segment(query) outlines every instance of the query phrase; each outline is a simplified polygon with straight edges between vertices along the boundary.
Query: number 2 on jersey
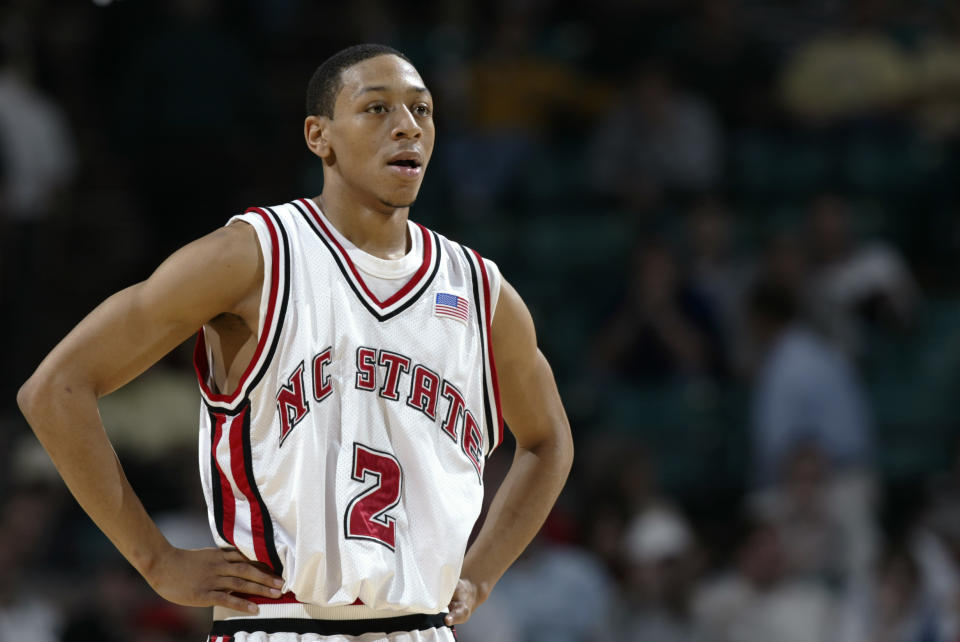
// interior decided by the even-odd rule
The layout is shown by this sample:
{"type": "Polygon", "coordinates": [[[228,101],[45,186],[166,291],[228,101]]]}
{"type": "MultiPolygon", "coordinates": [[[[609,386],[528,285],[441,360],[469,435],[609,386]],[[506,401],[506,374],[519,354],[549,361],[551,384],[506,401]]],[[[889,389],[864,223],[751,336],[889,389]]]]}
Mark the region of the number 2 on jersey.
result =
{"type": "Polygon", "coordinates": [[[395,519],[386,512],[399,505],[402,488],[402,470],[397,459],[388,453],[354,442],[351,477],[356,482],[368,482],[371,477],[376,481],[351,500],[346,510],[344,527],[346,539],[366,539],[376,541],[395,551],[395,519]]]}

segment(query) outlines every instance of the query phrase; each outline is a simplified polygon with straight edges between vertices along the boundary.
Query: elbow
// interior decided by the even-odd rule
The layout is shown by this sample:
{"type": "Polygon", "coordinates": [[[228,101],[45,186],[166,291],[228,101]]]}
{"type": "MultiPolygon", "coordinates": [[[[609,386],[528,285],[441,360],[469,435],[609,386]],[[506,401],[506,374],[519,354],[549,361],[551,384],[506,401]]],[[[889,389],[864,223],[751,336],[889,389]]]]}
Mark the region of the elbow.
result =
{"type": "Polygon", "coordinates": [[[37,426],[37,421],[43,411],[51,406],[51,401],[56,395],[57,388],[70,392],[72,386],[64,386],[59,377],[46,374],[39,368],[19,389],[17,395],[17,404],[23,416],[36,432],[37,426]]]}
{"type": "Polygon", "coordinates": [[[572,467],[574,456],[574,444],[571,431],[569,426],[565,424],[565,428],[560,441],[561,458],[564,466],[564,471],[565,475],[568,475],[572,467]]]}
{"type": "Polygon", "coordinates": [[[18,390],[16,398],[17,404],[24,417],[29,421],[32,410],[35,404],[35,400],[37,396],[36,389],[37,387],[32,378],[24,383],[18,390]]]}
{"type": "Polygon", "coordinates": [[[574,445],[570,428],[566,421],[557,423],[557,428],[547,437],[535,445],[527,448],[549,465],[552,470],[565,479],[571,470],[574,456],[574,445]]]}

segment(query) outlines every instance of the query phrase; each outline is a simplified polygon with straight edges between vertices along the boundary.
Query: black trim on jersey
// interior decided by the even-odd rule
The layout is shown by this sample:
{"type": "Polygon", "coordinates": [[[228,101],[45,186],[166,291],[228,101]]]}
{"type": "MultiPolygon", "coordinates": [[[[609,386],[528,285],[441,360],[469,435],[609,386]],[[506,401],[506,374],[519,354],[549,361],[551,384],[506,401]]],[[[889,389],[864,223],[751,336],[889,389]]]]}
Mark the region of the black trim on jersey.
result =
{"type": "Polygon", "coordinates": [[[291,202],[300,212],[310,227],[327,248],[346,281],[364,307],[380,322],[386,321],[401,313],[415,303],[429,287],[439,269],[442,257],[442,252],[440,243],[436,233],[431,230],[426,230],[432,237],[436,252],[436,262],[431,273],[425,278],[422,287],[413,294],[405,303],[388,313],[380,313],[369,303],[358,289],[349,275],[348,268],[342,263],[342,259],[337,251],[328,241],[322,231],[318,229],[310,214],[297,201],[291,202]]]}
{"type": "MultiPolygon", "coordinates": [[[[283,567],[276,549],[274,537],[272,518],[262,497],[257,486],[252,466],[250,412],[245,412],[242,430],[242,441],[244,465],[249,485],[260,510],[264,525],[264,539],[273,572],[277,575],[282,575],[283,567]]],[[[249,407],[249,399],[242,405],[249,407]]]]}
{"type": "Polygon", "coordinates": [[[214,518],[217,530],[223,541],[233,546],[233,542],[227,539],[223,527],[224,516],[223,501],[222,495],[223,491],[220,480],[220,475],[215,455],[216,435],[216,428],[217,422],[214,410],[209,405],[205,405],[209,415],[211,437],[210,460],[210,475],[212,482],[212,492],[213,498],[214,518]]]}
{"type": "Polygon", "coordinates": [[[280,307],[275,316],[275,328],[273,340],[261,367],[247,385],[245,398],[249,398],[250,393],[260,381],[268,369],[268,365],[272,360],[278,345],[284,319],[285,319],[290,290],[291,273],[290,264],[290,248],[288,238],[283,225],[280,222],[279,217],[271,207],[261,208],[269,212],[279,230],[284,251],[283,267],[285,276],[283,293],[280,307]]]}
{"type": "Polygon", "coordinates": [[[254,633],[261,632],[269,634],[280,633],[307,634],[312,633],[324,636],[360,636],[371,633],[388,634],[444,628],[448,628],[444,621],[446,613],[436,614],[414,614],[389,618],[349,620],[321,620],[301,618],[233,618],[229,620],[214,621],[211,628],[210,636],[230,636],[240,633],[254,633]]]}
{"type": "Polygon", "coordinates": [[[489,376],[487,368],[487,345],[486,329],[483,319],[481,307],[484,303],[480,295],[480,285],[478,275],[468,249],[461,244],[460,246],[465,256],[471,272],[475,300],[476,314],[481,342],[481,355],[483,370],[483,390],[484,412],[488,434],[488,440],[485,457],[489,457],[496,443],[496,429],[493,419],[488,390],[489,376]]]}

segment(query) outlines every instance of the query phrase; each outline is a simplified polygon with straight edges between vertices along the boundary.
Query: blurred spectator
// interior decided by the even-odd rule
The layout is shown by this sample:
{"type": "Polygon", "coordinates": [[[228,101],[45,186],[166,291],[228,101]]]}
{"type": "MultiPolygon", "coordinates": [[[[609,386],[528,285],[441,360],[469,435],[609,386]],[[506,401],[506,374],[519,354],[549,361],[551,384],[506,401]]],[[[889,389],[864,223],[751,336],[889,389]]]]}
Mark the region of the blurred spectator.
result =
{"type": "Polygon", "coordinates": [[[603,119],[590,144],[588,155],[591,175],[598,191],[618,197],[626,207],[646,212],[656,206],[667,192],[695,192],[708,190],[716,186],[722,174],[723,133],[709,104],[677,87],[674,79],[662,65],[650,61],[638,64],[627,81],[621,101],[603,119]]]}
{"type": "Polygon", "coordinates": [[[76,167],[76,153],[74,141],[66,118],[58,104],[35,86],[25,69],[27,61],[16,56],[7,43],[0,41],[0,163],[3,169],[0,185],[0,215],[6,222],[21,225],[41,222],[51,214],[53,206],[73,177],[76,167]]]}
{"type": "Polygon", "coordinates": [[[649,509],[664,504],[663,493],[657,480],[656,457],[645,446],[631,437],[615,437],[609,434],[599,434],[595,440],[582,439],[578,451],[578,477],[575,482],[582,490],[580,523],[584,545],[604,562],[610,572],[619,578],[628,574],[628,562],[625,558],[623,542],[628,524],[637,516],[649,509]]]}
{"type": "Polygon", "coordinates": [[[918,77],[918,101],[916,107],[917,122],[925,134],[939,138],[956,139],[960,134],[960,10],[952,4],[944,4],[934,25],[937,29],[925,37],[916,55],[916,73],[918,77]]]}
{"type": "Polygon", "coordinates": [[[766,109],[768,86],[775,69],[775,60],[767,49],[746,27],[742,0],[702,0],[696,3],[696,16],[686,24],[687,32],[675,39],[676,50],[670,58],[676,61],[685,81],[706,98],[722,118],[726,125],[741,126],[764,117],[757,111],[766,109]]]}
{"type": "Polygon", "coordinates": [[[762,358],[754,387],[752,406],[752,435],[754,455],[754,481],[762,485],[772,482],[789,452],[800,442],[809,442],[821,449],[832,466],[840,469],[867,465],[871,455],[871,420],[862,385],[853,366],[844,354],[829,344],[799,319],[794,295],[781,286],[759,281],[750,292],[747,302],[750,332],[762,358]]]}
{"type": "Polygon", "coordinates": [[[953,443],[951,467],[948,472],[936,478],[930,490],[927,506],[911,534],[910,549],[919,564],[924,588],[938,608],[944,623],[942,627],[946,638],[952,642],[960,636],[960,440],[953,443]]]}
{"type": "Polygon", "coordinates": [[[160,5],[159,16],[150,16],[154,28],[132,43],[130,50],[117,53],[122,56],[114,105],[115,118],[110,120],[118,150],[131,167],[146,220],[152,227],[154,257],[147,257],[151,267],[175,249],[203,233],[225,224],[231,204],[257,179],[284,165],[279,158],[266,163],[258,153],[259,144],[270,130],[273,121],[260,111],[267,86],[256,87],[250,47],[226,26],[220,0],[177,0],[160,5]],[[189,148],[189,159],[184,158],[184,148],[189,148]]]}
{"type": "Polygon", "coordinates": [[[768,241],[764,249],[758,276],[763,280],[781,289],[796,301],[801,311],[805,310],[809,277],[809,260],[803,244],[794,230],[786,230],[777,233],[768,241]]]}
{"type": "MultiPolygon", "coordinates": [[[[34,310],[41,296],[36,285],[48,260],[49,248],[45,226],[73,179],[77,165],[75,143],[65,115],[59,105],[35,84],[29,72],[30,63],[27,54],[31,30],[23,16],[7,9],[0,17],[0,118],[0,307],[9,310],[34,310]]],[[[2,314],[0,331],[4,337],[29,337],[31,327],[25,314],[2,314]]],[[[7,341],[4,359],[9,364],[21,364],[30,358],[24,352],[27,346],[23,340],[7,341]]],[[[0,391],[7,392],[7,378],[12,376],[12,369],[6,369],[0,377],[0,391]]]]}
{"type": "Polygon", "coordinates": [[[818,583],[792,577],[788,572],[786,556],[777,529],[767,523],[749,523],[738,548],[736,566],[726,574],[703,585],[693,605],[697,624],[710,642],[825,642],[831,639],[833,611],[830,594],[818,583]]]}
{"type": "MultiPolygon", "coordinates": [[[[18,456],[13,462],[14,485],[3,497],[3,504],[0,510],[0,625],[0,640],[22,640],[26,642],[44,642],[57,640],[62,616],[56,588],[57,575],[62,569],[50,567],[45,558],[51,546],[58,542],[58,519],[62,504],[62,485],[57,479],[52,484],[46,468],[32,455],[38,451],[47,459],[37,443],[19,444],[15,451],[18,456]]],[[[50,466],[48,458],[45,463],[50,466]]]]}
{"type": "Polygon", "coordinates": [[[715,311],[723,343],[727,348],[732,360],[740,366],[745,359],[746,339],[742,309],[743,295],[746,288],[749,271],[747,264],[736,252],[733,246],[731,215],[723,202],[718,196],[707,196],[695,202],[687,214],[684,231],[686,255],[684,261],[688,268],[690,287],[707,300],[711,309],[715,311]]]}
{"type": "Polygon", "coordinates": [[[684,282],[676,257],[668,247],[659,243],[649,243],[635,252],[627,282],[628,289],[618,311],[598,338],[595,353],[596,364],[603,370],[630,381],[664,381],[673,378],[713,376],[719,378],[726,374],[726,366],[717,314],[705,297],[684,282]]]}
{"type": "Polygon", "coordinates": [[[692,601],[701,562],[692,531],[681,514],[664,505],[652,507],[637,515],[627,530],[625,541],[626,555],[631,565],[622,604],[625,611],[612,618],[609,638],[628,642],[700,642],[708,639],[703,631],[699,630],[693,618],[692,601]]]}
{"type": "Polygon", "coordinates": [[[771,56],[778,58],[785,52],[793,51],[801,44],[821,32],[827,26],[837,25],[842,22],[846,7],[851,3],[832,0],[808,0],[801,2],[789,0],[742,0],[741,17],[745,30],[765,45],[770,51],[771,56]]]}
{"type": "Polygon", "coordinates": [[[809,217],[813,264],[811,295],[814,312],[843,347],[855,355],[863,351],[861,325],[869,323],[900,330],[912,325],[917,308],[918,289],[905,261],[898,251],[888,244],[877,241],[858,243],[854,238],[848,205],[843,198],[828,194],[814,200],[809,217]]]}
{"type": "Polygon", "coordinates": [[[754,494],[749,500],[752,514],[776,528],[786,555],[788,570],[792,575],[818,581],[839,590],[844,590],[864,580],[872,564],[878,538],[875,521],[876,500],[871,479],[866,475],[848,472],[841,474],[836,473],[818,446],[801,443],[794,447],[785,458],[780,476],[775,484],[754,494]]]}
{"type": "Polygon", "coordinates": [[[856,16],[856,4],[867,5],[871,2],[851,3],[846,29],[832,29],[804,43],[794,52],[782,71],[781,80],[782,99],[790,112],[817,123],[852,117],[871,117],[898,109],[914,94],[915,77],[909,59],[895,41],[878,29],[869,16],[856,16]]]}
{"type": "Polygon", "coordinates": [[[909,550],[896,546],[890,546],[881,558],[874,579],[851,597],[840,619],[836,642],[953,642],[954,638],[945,636],[943,619],[938,607],[924,588],[917,562],[909,550]]]}
{"type": "Polygon", "coordinates": [[[149,589],[132,568],[123,560],[108,553],[95,568],[87,571],[91,577],[87,584],[88,589],[74,598],[76,603],[63,628],[62,642],[119,642],[127,640],[138,639],[136,615],[150,598],[149,589]]]}
{"type": "Polygon", "coordinates": [[[505,642],[590,642],[597,639],[604,626],[603,614],[615,596],[614,583],[598,559],[589,552],[576,547],[552,544],[541,534],[501,578],[490,598],[466,624],[458,626],[458,639],[467,642],[480,642],[494,639],[505,642]]]}
{"type": "MultiPolygon", "coordinates": [[[[601,110],[608,101],[606,90],[571,67],[537,52],[535,40],[540,25],[527,8],[505,8],[493,28],[492,41],[482,55],[467,63],[459,72],[469,79],[468,98],[462,105],[470,116],[467,131],[463,131],[442,143],[451,160],[446,167],[452,184],[457,210],[468,216],[489,215],[488,208],[499,205],[507,192],[518,187],[518,177],[522,177],[525,167],[553,127],[572,115],[578,121],[601,110]]],[[[462,117],[452,113],[449,118],[456,121],[462,117]]],[[[575,154],[566,162],[576,162],[575,154]]],[[[445,78],[451,79],[448,69],[445,78]]]]}

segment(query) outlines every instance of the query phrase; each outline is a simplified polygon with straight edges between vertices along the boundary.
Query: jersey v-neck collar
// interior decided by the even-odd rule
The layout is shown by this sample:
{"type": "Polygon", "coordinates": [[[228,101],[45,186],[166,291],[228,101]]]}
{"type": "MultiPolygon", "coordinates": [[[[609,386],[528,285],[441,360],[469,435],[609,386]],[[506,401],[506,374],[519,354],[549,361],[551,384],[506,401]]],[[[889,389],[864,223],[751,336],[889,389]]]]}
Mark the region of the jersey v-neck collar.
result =
{"type": "Polygon", "coordinates": [[[319,215],[334,238],[338,241],[354,264],[362,273],[376,278],[393,280],[408,277],[414,274],[423,262],[424,243],[422,234],[418,226],[412,221],[407,221],[408,234],[411,241],[411,249],[404,256],[394,259],[384,259],[373,255],[359,248],[345,237],[320,211],[319,215]]]}
{"type": "Polygon", "coordinates": [[[334,228],[311,199],[301,198],[292,202],[330,252],[352,289],[367,309],[380,321],[384,321],[400,313],[420,297],[434,277],[439,267],[441,249],[436,235],[419,224],[408,221],[410,237],[416,239],[410,252],[400,259],[394,260],[379,259],[358,249],[334,228]],[[364,280],[362,272],[385,278],[401,278],[411,266],[416,266],[406,283],[388,298],[381,300],[373,293],[364,280]],[[414,252],[418,244],[422,250],[414,252]]]}

